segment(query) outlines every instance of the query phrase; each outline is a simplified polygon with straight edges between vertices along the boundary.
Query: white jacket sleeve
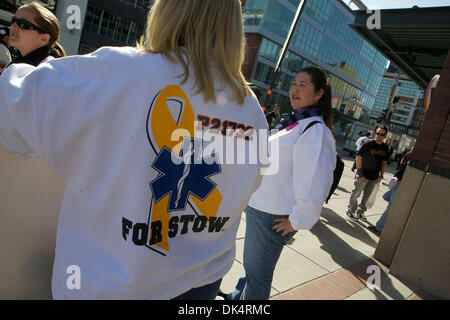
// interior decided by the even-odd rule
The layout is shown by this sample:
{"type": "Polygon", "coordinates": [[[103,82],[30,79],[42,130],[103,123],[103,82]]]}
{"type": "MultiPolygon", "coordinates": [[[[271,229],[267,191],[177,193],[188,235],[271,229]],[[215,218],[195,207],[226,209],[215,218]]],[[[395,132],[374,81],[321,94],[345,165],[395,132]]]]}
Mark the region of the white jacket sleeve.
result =
{"type": "Polygon", "coordinates": [[[293,172],[295,203],[289,217],[292,227],[297,230],[302,229],[311,229],[319,219],[322,207],[330,189],[333,179],[333,173],[336,163],[336,158],[335,147],[325,131],[328,130],[323,124],[316,124],[301,135],[297,142],[293,147],[293,172]]]}
{"type": "Polygon", "coordinates": [[[82,56],[74,56],[58,59],[48,59],[37,67],[24,64],[13,64],[0,77],[0,141],[10,151],[30,156],[39,156],[57,170],[57,155],[69,154],[73,156],[82,157],[78,150],[68,149],[68,142],[80,137],[88,128],[82,126],[90,119],[95,117],[94,112],[99,112],[92,108],[92,98],[96,97],[95,92],[100,92],[108,98],[114,93],[114,89],[105,93],[106,82],[112,87],[112,82],[121,82],[120,77],[106,76],[105,65],[109,66],[114,63],[108,62],[113,50],[101,49],[90,55],[82,56]]]}
{"type": "Polygon", "coordinates": [[[41,143],[41,132],[38,128],[42,126],[42,114],[36,110],[36,104],[37,100],[36,95],[37,90],[35,80],[37,79],[32,74],[36,68],[30,65],[24,64],[17,64],[9,67],[0,77],[0,140],[9,151],[28,156],[42,156],[41,143]]]}

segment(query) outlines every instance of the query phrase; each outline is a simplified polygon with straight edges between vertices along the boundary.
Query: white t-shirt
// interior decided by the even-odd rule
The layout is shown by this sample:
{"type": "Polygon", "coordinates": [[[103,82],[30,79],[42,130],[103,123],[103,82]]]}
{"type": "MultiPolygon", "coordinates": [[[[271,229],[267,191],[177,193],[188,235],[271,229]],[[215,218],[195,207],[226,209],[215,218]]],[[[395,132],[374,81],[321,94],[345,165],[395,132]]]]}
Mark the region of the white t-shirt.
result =
{"type": "Polygon", "coordinates": [[[289,215],[289,219],[293,228],[297,230],[302,229],[311,229],[319,219],[322,207],[329,193],[333,180],[333,172],[336,166],[336,155],[335,140],[331,132],[325,125],[321,116],[313,116],[299,121],[269,137],[269,150],[273,150],[272,145],[279,144],[279,154],[270,153],[270,161],[278,163],[278,170],[276,174],[263,176],[262,182],[250,199],[249,206],[274,215],[289,215]],[[304,130],[311,121],[322,121],[310,127],[304,134],[304,130]]]}
{"type": "MultiPolygon", "coordinates": [[[[194,94],[192,79],[181,85],[179,75],[183,73],[181,65],[170,62],[160,54],[143,54],[133,48],[103,48],[89,55],[54,59],[35,68],[24,64],[10,66],[0,78],[0,140],[9,151],[31,155],[35,154],[46,161],[63,177],[67,184],[58,223],[56,250],[52,282],[53,297],[57,299],[163,299],[172,298],[192,288],[215,282],[229,272],[235,256],[235,238],[242,212],[260,181],[260,165],[256,163],[244,165],[206,162],[208,153],[200,157],[200,164],[177,164],[182,138],[189,142],[196,138],[204,149],[208,141],[202,141],[202,134],[211,128],[237,127],[251,133],[251,128],[268,130],[267,123],[255,95],[247,96],[242,107],[231,101],[228,88],[218,94],[217,103],[205,103],[203,95],[194,94]],[[79,288],[70,276],[78,267],[82,274],[79,288]],[[200,121],[194,128],[194,120],[200,121]]],[[[229,141],[239,140],[248,146],[257,143],[257,139],[246,140],[243,135],[224,137],[219,130],[210,135],[229,141]]],[[[217,147],[213,156],[224,157],[225,152],[217,147]]]]}
{"type": "Polygon", "coordinates": [[[371,139],[365,136],[364,136],[362,137],[361,137],[356,141],[357,151],[359,151],[363,145],[371,140],[371,139]]]}

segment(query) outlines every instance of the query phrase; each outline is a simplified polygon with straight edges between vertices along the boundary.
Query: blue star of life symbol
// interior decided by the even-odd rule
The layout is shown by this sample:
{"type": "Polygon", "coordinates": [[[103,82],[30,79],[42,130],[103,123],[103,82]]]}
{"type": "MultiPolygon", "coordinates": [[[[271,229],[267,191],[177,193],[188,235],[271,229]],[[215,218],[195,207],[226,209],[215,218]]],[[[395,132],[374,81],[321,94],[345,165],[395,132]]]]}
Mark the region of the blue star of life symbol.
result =
{"type": "Polygon", "coordinates": [[[161,174],[149,184],[150,186],[156,203],[170,193],[168,212],[185,210],[189,196],[193,195],[201,200],[205,200],[217,185],[208,178],[221,172],[220,164],[216,163],[216,155],[204,157],[201,154],[202,144],[202,140],[189,138],[184,138],[182,151],[179,156],[172,152],[166,147],[164,147],[153,162],[152,167],[161,174]]]}

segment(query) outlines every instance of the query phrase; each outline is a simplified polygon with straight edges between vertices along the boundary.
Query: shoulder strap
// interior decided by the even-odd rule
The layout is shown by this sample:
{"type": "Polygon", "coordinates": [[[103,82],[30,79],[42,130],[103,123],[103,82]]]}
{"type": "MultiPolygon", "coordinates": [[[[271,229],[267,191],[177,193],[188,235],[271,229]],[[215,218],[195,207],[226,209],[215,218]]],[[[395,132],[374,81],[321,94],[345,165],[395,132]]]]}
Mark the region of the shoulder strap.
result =
{"type": "Polygon", "coordinates": [[[319,121],[315,120],[315,121],[310,122],[305,128],[302,133],[303,134],[311,127],[316,124],[319,123],[321,123],[321,121],[319,121]]]}

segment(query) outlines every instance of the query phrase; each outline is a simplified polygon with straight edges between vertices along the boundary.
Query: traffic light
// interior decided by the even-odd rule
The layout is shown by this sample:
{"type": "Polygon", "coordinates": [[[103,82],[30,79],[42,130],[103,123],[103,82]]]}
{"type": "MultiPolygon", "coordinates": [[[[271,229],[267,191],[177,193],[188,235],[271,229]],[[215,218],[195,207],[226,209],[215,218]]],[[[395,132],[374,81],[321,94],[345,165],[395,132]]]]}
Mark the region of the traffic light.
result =
{"type": "Polygon", "coordinates": [[[272,90],[270,89],[267,90],[267,95],[271,95],[272,94],[272,90]]]}
{"type": "Polygon", "coordinates": [[[395,96],[393,99],[392,103],[394,104],[398,102],[400,97],[399,96],[395,96]]]}

